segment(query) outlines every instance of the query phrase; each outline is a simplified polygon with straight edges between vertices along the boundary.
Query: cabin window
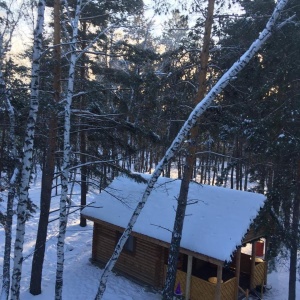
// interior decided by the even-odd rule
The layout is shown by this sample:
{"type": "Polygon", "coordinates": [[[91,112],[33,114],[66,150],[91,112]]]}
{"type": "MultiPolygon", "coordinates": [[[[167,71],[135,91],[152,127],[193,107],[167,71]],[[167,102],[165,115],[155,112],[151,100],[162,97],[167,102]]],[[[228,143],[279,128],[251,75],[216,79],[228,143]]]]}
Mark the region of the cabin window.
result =
{"type": "MultiPolygon", "coordinates": [[[[134,237],[130,235],[126,242],[124,246],[123,251],[130,254],[135,254],[136,245],[136,241],[135,237],[134,237]]],[[[121,232],[117,231],[116,239],[116,243],[118,242],[122,234],[121,232]]]]}

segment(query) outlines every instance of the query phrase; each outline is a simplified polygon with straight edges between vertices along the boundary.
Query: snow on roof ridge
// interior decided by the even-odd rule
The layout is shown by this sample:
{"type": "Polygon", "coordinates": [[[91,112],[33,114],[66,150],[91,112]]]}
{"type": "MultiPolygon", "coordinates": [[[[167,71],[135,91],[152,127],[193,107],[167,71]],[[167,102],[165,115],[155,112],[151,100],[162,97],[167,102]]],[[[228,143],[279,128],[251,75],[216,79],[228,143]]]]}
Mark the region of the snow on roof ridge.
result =
{"type": "MultiPolygon", "coordinates": [[[[188,203],[182,236],[181,247],[199,253],[210,256],[222,261],[229,261],[232,253],[241,243],[250,225],[263,205],[266,198],[262,194],[240,191],[202,184],[192,183],[189,188],[188,203]]],[[[166,242],[170,244],[177,202],[181,180],[164,177],[159,178],[132,231],[166,242]]],[[[125,176],[118,176],[106,189],[110,193],[102,192],[96,199],[96,203],[103,208],[86,207],[83,211],[84,216],[95,218],[125,228],[132,214],[133,210],[141,198],[146,186],[144,183],[137,183],[125,176]]],[[[150,178],[151,174],[141,174],[145,179],[150,178]]]]}

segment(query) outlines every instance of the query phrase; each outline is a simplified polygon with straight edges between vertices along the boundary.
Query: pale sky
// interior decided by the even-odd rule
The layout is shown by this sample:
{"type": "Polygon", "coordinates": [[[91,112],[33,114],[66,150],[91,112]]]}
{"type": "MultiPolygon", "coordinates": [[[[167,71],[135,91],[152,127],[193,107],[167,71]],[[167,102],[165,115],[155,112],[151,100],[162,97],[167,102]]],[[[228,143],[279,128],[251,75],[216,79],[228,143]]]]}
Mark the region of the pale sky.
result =
{"type": "MultiPolygon", "coordinates": [[[[152,9],[155,4],[155,0],[143,0],[146,8],[145,10],[145,14],[146,18],[150,20],[151,19],[153,18],[155,22],[154,31],[154,35],[156,31],[159,35],[162,31],[164,22],[167,21],[171,14],[167,15],[162,14],[160,15],[156,15],[154,14],[154,10],[152,9]]],[[[182,13],[187,14],[188,14],[189,18],[191,28],[194,24],[199,15],[198,13],[184,12],[182,13]]],[[[232,13],[241,14],[241,10],[239,5],[236,4],[231,6],[233,7],[229,10],[231,11],[226,11],[226,7],[225,9],[225,13],[232,13]]],[[[171,6],[169,10],[176,9],[180,9],[180,4],[175,0],[164,0],[164,2],[169,2],[171,6]]],[[[187,6],[188,7],[190,7],[193,2],[193,0],[186,0],[187,6]]],[[[202,0],[203,5],[206,6],[208,1],[204,0],[202,0]]]]}
{"type": "MultiPolygon", "coordinates": [[[[20,24],[15,32],[12,45],[12,50],[10,55],[15,55],[18,53],[22,53],[30,46],[32,37],[33,27],[33,21],[36,17],[36,11],[35,9],[32,11],[28,10],[25,12],[27,16],[25,20],[20,21],[20,24]]],[[[152,9],[155,3],[154,0],[144,0],[145,8],[145,15],[149,22],[152,18],[154,21],[153,35],[158,35],[162,33],[163,29],[163,25],[168,19],[170,15],[165,15],[163,14],[159,15],[155,15],[154,10],[152,9]]],[[[178,2],[174,0],[168,0],[171,4],[170,10],[177,8],[180,8],[178,2]]],[[[194,20],[198,17],[196,13],[192,15],[190,12],[189,17],[192,26],[194,20]]],[[[10,2],[16,5],[16,10],[20,7],[19,3],[23,0],[10,0],[10,2]]],[[[49,14],[46,13],[45,25],[49,22],[49,14]]],[[[237,8],[233,8],[230,12],[234,11],[238,13],[239,10],[237,8]]],[[[186,3],[190,3],[194,0],[187,0],[186,3]]],[[[204,5],[208,5],[205,3],[208,1],[204,1],[204,5]]]]}

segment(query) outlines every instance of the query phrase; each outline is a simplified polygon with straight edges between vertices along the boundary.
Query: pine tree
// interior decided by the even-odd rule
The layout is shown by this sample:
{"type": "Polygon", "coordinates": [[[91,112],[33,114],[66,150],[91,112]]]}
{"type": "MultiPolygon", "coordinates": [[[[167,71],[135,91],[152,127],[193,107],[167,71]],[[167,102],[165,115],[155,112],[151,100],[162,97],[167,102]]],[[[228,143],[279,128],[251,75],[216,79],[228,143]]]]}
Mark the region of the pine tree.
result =
{"type": "MultiPolygon", "coordinates": [[[[283,244],[291,250],[290,292],[289,299],[295,299],[295,250],[300,238],[295,234],[298,215],[298,200],[297,196],[298,178],[299,145],[297,141],[299,133],[296,129],[299,121],[299,113],[298,109],[299,103],[299,85],[295,79],[298,75],[299,55],[296,54],[298,49],[299,33],[293,19],[274,33],[274,39],[263,47],[251,64],[244,69],[241,76],[225,91],[222,103],[225,107],[229,103],[235,102],[234,107],[228,107],[223,110],[224,117],[223,122],[226,136],[231,139],[232,133],[244,139],[243,150],[251,159],[249,166],[249,172],[252,180],[259,183],[256,189],[260,192],[268,192],[267,208],[273,219],[274,228],[269,228],[269,234],[274,237],[271,250],[273,257],[283,244]]],[[[225,66],[226,62],[225,58],[230,61],[235,52],[240,52],[249,42],[248,36],[262,29],[263,18],[270,13],[274,4],[273,1],[240,1],[245,10],[246,18],[229,22],[224,27],[227,37],[221,41],[221,50],[220,65],[222,70],[225,66]],[[245,29],[249,34],[239,38],[245,29]],[[241,41],[237,46],[236,40],[241,41]]],[[[290,1],[287,10],[297,14],[298,9],[294,1],[290,1]]]]}

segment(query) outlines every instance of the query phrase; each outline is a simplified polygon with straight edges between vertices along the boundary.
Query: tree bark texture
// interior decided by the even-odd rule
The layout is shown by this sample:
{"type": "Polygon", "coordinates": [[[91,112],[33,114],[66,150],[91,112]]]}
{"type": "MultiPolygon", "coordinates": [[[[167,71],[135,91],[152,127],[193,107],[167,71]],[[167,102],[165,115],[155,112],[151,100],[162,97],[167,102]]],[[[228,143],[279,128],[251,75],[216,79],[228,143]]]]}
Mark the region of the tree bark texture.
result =
{"type": "Polygon", "coordinates": [[[61,41],[60,14],[60,0],[54,0],[54,51],[53,55],[54,65],[54,80],[53,84],[54,92],[53,110],[51,112],[50,118],[48,122],[48,133],[45,165],[42,175],[42,177],[40,207],[40,214],[36,241],[32,264],[30,283],[30,293],[34,295],[39,295],[42,291],[41,287],[42,279],[43,261],[44,263],[45,248],[47,236],[47,232],[52,191],[52,185],[55,169],[55,152],[57,144],[57,120],[56,103],[58,103],[60,99],[60,92],[61,86],[60,82],[61,72],[60,60],[61,54],[60,39],[61,41]]]}
{"type": "MultiPolygon", "coordinates": [[[[87,182],[86,149],[86,133],[81,117],[80,122],[80,160],[82,165],[81,170],[81,210],[85,207],[86,203],[87,190],[88,190],[87,186],[87,182]]],[[[82,89],[84,89],[84,83],[86,74],[85,69],[86,68],[85,61],[85,55],[83,55],[82,58],[82,62],[81,66],[80,75],[82,83],[82,89]]],[[[86,45],[86,34],[87,26],[86,21],[82,21],[82,35],[83,33],[82,49],[85,49],[86,45]]],[[[87,224],[86,220],[81,214],[80,217],[80,226],[84,228],[87,224]]],[[[85,96],[83,95],[80,102],[81,109],[85,109],[85,96]]]]}
{"type": "Polygon", "coordinates": [[[289,289],[288,300],[296,300],[296,291],[297,269],[297,256],[299,240],[299,230],[300,208],[300,160],[298,160],[297,165],[297,173],[296,186],[294,198],[293,209],[292,223],[291,234],[290,260],[289,285],[289,289]]]}
{"type": "MultiPolygon", "coordinates": [[[[177,264],[181,240],[187,202],[190,181],[193,175],[193,170],[195,162],[197,145],[196,141],[197,140],[199,128],[196,126],[191,129],[190,140],[187,150],[187,155],[182,179],[180,189],[177,205],[175,220],[172,234],[171,243],[168,260],[168,266],[165,285],[163,295],[163,300],[172,300],[173,298],[176,277],[177,269],[177,264]]],[[[194,100],[194,104],[197,105],[200,100],[203,99],[207,89],[206,83],[207,69],[209,57],[209,48],[211,36],[211,32],[213,21],[213,16],[215,0],[208,0],[208,6],[205,24],[205,30],[203,40],[203,45],[200,57],[200,64],[201,62],[199,77],[199,88],[196,96],[194,100]]]]}
{"type": "Polygon", "coordinates": [[[57,264],[56,273],[55,296],[55,300],[61,300],[62,298],[63,279],[64,257],[65,236],[68,217],[67,214],[68,179],[69,175],[70,159],[70,140],[71,118],[71,107],[74,89],[75,71],[76,62],[78,58],[76,51],[76,47],[78,40],[78,29],[79,21],[82,5],[82,1],[78,0],[76,4],[76,10],[74,19],[72,21],[72,38],[70,46],[71,48],[70,64],[69,68],[67,92],[65,103],[64,121],[63,152],[63,163],[61,175],[61,189],[60,206],[59,231],[57,245],[57,264]]]}
{"type": "Polygon", "coordinates": [[[26,213],[28,201],[28,193],[30,181],[30,175],[32,166],[33,148],[36,121],[38,109],[39,91],[40,60],[42,49],[42,42],[44,18],[45,4],[45,0],[39,0],[38,5],[38,15],[37,22],[34,34],[34,44],[32,61],[31,80],[31,85],[30,110],[25,133],[25,139],[23,149],[23,154],[21,175],[20,192],[17,210],[17,217],[16,236],[14,250],[14,263],[12,277],[11,296],[11,300],[18,300],[20,292],[20,283],[22,271],[23,253],[23,247],[25,231],[26,213]]]}

